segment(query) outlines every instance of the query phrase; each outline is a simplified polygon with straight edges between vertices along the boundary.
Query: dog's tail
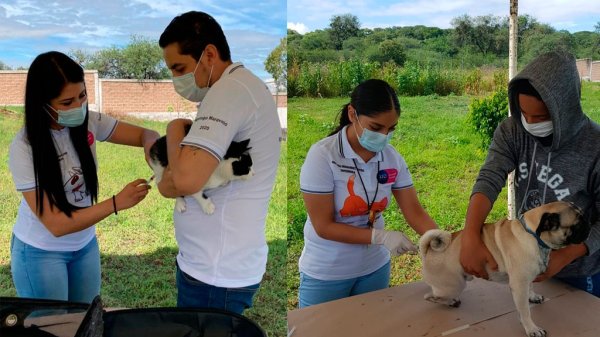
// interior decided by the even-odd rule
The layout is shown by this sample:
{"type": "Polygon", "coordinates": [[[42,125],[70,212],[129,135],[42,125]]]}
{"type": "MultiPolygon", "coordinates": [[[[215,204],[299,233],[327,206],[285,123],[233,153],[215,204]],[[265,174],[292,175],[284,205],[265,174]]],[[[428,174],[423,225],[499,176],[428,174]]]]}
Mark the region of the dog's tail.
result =
{"type": "Polygon", "coordinates": [[[431,249],[438,252],[444,252],[450,244],[452,239],[452,234],[448,231],[437,229],[433,229],[428,231],[420,238],[419,243],[419,250],[421,257],[424,257],[428,250],[431,249]]]}

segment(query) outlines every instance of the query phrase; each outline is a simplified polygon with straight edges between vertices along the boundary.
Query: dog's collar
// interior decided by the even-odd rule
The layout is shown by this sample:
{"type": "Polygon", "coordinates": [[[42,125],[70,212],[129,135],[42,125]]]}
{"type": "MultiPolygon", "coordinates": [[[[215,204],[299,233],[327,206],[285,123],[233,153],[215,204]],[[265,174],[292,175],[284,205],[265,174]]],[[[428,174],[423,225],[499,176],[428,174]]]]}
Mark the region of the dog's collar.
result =
{"type": "Polygon", "coordinates": [[[550,250],[551,248],[534,232],[528,227],[524,220],[524,217],[522,213],[518,218],[519,221],[522,225],[526,232],[532,235],[537,241],[539,247],[545,249],[550,250]]]}

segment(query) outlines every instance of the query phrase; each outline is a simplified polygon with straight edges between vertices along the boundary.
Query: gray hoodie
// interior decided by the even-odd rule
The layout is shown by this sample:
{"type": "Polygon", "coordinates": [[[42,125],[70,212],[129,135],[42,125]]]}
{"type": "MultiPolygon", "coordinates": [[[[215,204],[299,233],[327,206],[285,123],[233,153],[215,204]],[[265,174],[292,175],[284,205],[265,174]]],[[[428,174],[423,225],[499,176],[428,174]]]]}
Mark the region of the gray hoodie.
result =
{"type": "MultiPolygon", "coordinates": [[[[509,172],[515,170],[515,202],[519,215],[527,210],[549,202],[560,200],[575,202],[575,194],[581,197],[582,192],[592,200],[586,200],[600,212],[600,126],[583,114],[580,102],[580,80],[573,55],[559,52],[552,52],[540,56],[525,67],[509,84],[509,100],[512,116],[504,120],[496,129],[486,160],[480,171],[473,189],[473,193],[484,193],[493,203],[504,186],[509,172]],[[548,108],[553,124],[554,131],[550,141],[542,143],[542,139],[532,136],[522,126],[517,94],[514,92],[512,84],[518,79],[527,79],[538,92],[548,108]]],[[[589,251],[588,255],[577,259],[563,269],[557,276],[562,277],[592,275],[600,272],[600,220],[592,224],[592,231],[585,243],[589,251]]]]}

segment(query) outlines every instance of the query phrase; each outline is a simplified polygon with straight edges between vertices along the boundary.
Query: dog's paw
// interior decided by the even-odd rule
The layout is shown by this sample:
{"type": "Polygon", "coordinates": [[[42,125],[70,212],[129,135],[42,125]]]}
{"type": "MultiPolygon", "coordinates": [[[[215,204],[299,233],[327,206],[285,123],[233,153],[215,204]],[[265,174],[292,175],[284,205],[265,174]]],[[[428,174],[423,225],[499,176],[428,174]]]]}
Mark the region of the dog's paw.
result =
{"type": "Polygon", "coordinates": [[[546,337],[547,335],[547,334],[546,330],[543,329],[536,326],[534,328],[526,332],[529,337],[546,337]]]}
{"type": "Polygon", "coordinates": [[[535,303],[540,304],[538,303],[543,303],[545,299],[543,295],[538,294],[531,292],[529,296],[529,302],[531,303],[535,303]]]}
{"type": "Polygon", "coordinates": [[[451,307],[457,308],[461,305],[461,301],[458,299],[453,299],[449,300],[447,305],[451,307]]]}
{"type": "Polygon", "coordinates": [[[175,208],[178,212],[182,213],[186,211],[186,207],[187,207],[185,200],[182,198],[176,198],[175,208]]]}
{"type": "Polygon", "coordinates": [[[203,202],[202,207],[203,211],[207,214],[213,214],[216,208],[214,204],[210,201],[208,201],[204,203],[203,202]]]}
{"type": "Polygon", "coordinates": [[[452,307],[456,308],[460,306],[462,302],[458,299],[448,299],[436,296],[431,293],[427,293],[424,297],[425,300],[435,303],[443,304],[452,307]]]}

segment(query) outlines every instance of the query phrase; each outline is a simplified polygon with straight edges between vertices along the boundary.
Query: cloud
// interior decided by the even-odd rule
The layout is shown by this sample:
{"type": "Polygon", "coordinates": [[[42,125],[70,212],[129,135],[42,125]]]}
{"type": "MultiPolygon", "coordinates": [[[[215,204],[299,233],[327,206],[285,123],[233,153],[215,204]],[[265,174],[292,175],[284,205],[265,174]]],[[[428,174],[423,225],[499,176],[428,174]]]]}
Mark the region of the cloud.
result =
{"type": "MultiPolygon", "coordinates": [[[[313,29],[322,29],[328,27],[331,16],[350,13],[358,17],[362,27],[366,28],[398,26],[426,25],[449,29],[452,18],[465,14],[472,16],[488,15],[507,16],[509,11],[509,2],[505,0],[456,0],[452,1],[444,0],[295,0],[288,3],[288,25],[302,22],[305,26],[313,29]]],[[[592,30],[600,15],[600,1],[578,0],[529,0],[519,2],[519,13],[531,15],[541,22],[549,24],[558,29],[566,29],[573,32],[583,30],[592,30]]]]}
{"type": "Polygon", "coordinates": [[[0,4],[0,8],[4,8],[5,16],[6,18],[26,16],[31,14],[38,15],[44,12],[38,7],[34,5],[32,1],[24,0],[18,0],[13,4],[0,4]]]}
{"type": "Polygon", "coordinates": [[[285,36],[286,0],[231,0],[227,2],[220,2],[216,0],[133,0],[129,1],[117,0],[85,1],[83,6],[76,0],[0,0],[0,60],[12,67],[29,65],[37,54],[51,50],[66,52],[75,49],[91,52],[115,46],[123,47],[129,43],[131,34],[141,36],[157,41],[164,29],[175,16],[190,10],[200,10],[211,14],[221,25],[227,37],[235,60],[241,61],[260,77],[268,77],[263,65],[264,60],[273,48],[277,46],[281,37],[285,36]]]}
{"type": "Polygon", "coordinates": [[[301,23],[296,23],[288,22],[287,24],[287,28],[295,31],[299,33],[300,34],[304,34],[308,32],[309,30],[307,26],[305,24],[301,23]]]}

